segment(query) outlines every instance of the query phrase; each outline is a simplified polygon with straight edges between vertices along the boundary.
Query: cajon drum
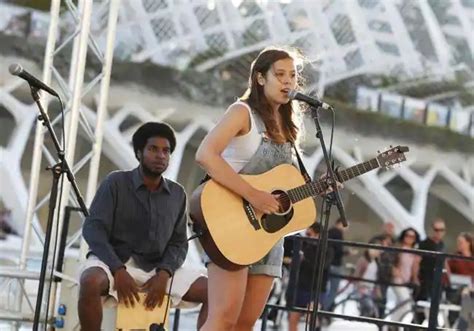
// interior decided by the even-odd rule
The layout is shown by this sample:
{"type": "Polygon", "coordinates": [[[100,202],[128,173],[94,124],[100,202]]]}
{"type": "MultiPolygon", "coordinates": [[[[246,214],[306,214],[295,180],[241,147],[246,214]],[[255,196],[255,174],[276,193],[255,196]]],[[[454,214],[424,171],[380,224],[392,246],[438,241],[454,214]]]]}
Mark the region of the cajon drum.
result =
{"type": "Polygon", "coordinates": [[[140,303],[135,303],[135,307],[131,307],[127,308],[123,303],[119,303],[117,307],[116,329],[123,330],[150,330],[150,325],[163,323],[166,331],[168,329],[167,324],[168,324],[169,306],[167,311],[166,311],[168,299],[168,295],[165,295],[161,306],[157,306],[152,310],[146,310],[143,304],[145,300],[145,293],[139,293],[140,299],[140,303]]]}

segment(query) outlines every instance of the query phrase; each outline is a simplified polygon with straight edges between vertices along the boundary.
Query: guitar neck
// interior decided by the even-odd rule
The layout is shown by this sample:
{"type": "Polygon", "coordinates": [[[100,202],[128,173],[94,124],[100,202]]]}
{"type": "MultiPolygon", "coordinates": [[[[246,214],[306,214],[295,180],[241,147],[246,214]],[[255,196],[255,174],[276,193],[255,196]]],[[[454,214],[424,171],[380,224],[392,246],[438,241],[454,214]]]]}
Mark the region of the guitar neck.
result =
{"type": "MultiPolygon", "coordinates": [[[[329,188],[325,180],[317,180],[297,187],[292,189],[288,190],[288,194],[292,203],[295,203],[309,197],[314,197],[324,192],[329,188]]],[[[375,158],[370,160],[356,165],[346,169],[336,171],[335,174],[338,181],[342,183],[379,167],[381,167],[377,159],[375,158]]]]}

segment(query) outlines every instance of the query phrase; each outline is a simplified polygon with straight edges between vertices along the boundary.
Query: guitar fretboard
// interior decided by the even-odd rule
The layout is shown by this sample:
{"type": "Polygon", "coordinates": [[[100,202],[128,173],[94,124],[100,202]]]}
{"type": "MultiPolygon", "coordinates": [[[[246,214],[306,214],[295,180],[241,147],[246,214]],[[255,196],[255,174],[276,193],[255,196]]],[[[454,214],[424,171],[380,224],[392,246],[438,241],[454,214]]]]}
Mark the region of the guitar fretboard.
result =
{"type": "MultiPolygon", "coordinates": [[[[289,196],[292,203],[295,203],[309,197],[313,197],[319,195],[327,190],[328,186],[325,180],[317,180],[297,187],[289,190],[287,192],[289,196]]],[[[339,182],[344,182],[377,168],[380,166],[379,161],[375,158],[370,160],[356,165],[349,168],[337,171],[335,174],[339,182]]]]}

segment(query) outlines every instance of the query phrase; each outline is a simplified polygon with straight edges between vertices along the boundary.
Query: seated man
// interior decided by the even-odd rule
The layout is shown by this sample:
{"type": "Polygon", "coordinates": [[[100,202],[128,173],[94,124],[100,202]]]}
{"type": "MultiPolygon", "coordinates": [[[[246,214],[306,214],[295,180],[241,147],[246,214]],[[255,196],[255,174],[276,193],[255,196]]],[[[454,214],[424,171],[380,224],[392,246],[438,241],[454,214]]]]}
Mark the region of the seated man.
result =
{"type": "Polygon", "coordinates": [[[181,300],[190,302],[203,303],[198,321],[198,328],[203,324],[207,313],[207,278],[197,271],[180,268],[185,259],[188,247],[186,229],[186,197],[183,187],[161,175],[168,167],[170,156],[176,145],[175,133],[167,124],[150,122],[141,126],[133,135],[133,148],[140,165],[131,171],[116,171],[109,174],[101,184],[90,207],[90,215],[86,219],[83,226],[83,236],[90,248],[87,259],[81,269],[78,310],[82,330],[93,331],[100,330],[102,318],[102,296],[111,296],[127,305],[143,304],[149,310],[161,304],[166,293],[171,293],[171,305],[176,306],[181,300]],[[139,303],[138,291],[146,292],[146,299],[139,303]]]}

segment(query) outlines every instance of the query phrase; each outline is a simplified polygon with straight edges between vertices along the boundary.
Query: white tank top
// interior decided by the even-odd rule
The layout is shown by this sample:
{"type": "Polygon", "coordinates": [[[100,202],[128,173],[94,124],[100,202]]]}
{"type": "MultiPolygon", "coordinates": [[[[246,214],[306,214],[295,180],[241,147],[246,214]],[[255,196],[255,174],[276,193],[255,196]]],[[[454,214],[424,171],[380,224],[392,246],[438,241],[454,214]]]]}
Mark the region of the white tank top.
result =
{"type": "Polygon", "coordinates": [[[249,132],[241,136],[237,136],[232,139],[221,155],[223,159],[227,161],[234,170],[238,172],[245,166],[257,150],[261,142],[262,137],[258,130],[255,118],[249,105],[241,101],[238,101],[231,105],[237,104],[245,106],[249,113],[250,119],[250,128],[249,132]]]}

